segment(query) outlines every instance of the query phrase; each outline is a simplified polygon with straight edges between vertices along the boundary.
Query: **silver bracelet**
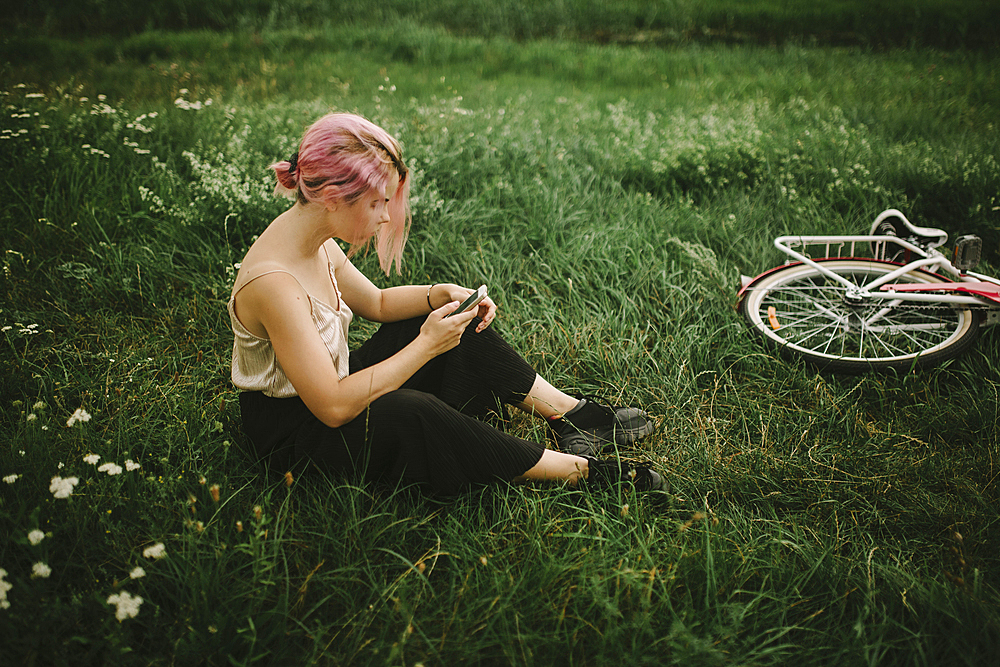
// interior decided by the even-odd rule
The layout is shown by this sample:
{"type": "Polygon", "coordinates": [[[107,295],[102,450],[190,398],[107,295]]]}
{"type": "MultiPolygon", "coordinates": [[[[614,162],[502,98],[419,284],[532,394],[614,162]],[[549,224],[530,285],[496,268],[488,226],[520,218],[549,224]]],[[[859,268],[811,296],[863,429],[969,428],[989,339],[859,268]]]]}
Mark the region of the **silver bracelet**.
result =
{"type": "Polygon", "coordinates": [[[438,284],[437,283],[433,284],[432,284],[428,287],[426,296],[427,302],[428,305],[432,312],[434,310],[430,297],[431,292],[432,288],[438,284]]]}

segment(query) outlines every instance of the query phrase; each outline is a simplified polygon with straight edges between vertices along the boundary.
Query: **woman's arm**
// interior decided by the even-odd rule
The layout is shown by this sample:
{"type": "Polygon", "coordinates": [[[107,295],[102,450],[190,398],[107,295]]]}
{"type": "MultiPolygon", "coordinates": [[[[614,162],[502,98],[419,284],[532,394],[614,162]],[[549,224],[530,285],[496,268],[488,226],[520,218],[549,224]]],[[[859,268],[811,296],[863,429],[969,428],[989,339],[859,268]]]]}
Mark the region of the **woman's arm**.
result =
{"type": "MultiPolygon", "coordinates": [[[[424,315],[453,301],[463,302],[474,290],[453,284],[411,285],[379,289],[350,262],[336,243],[329,240],[327,248],[335,267],[338,284],[346,302],[356,314],[370,321],[379,322],[394,322],[424,315]]],[[[493,321],[496,311],[496,304],[487,296],[475,312],[482,320],[476,330],[481,331],[493,321]]]]}
{"type": "Polygon", "coordinates": [[[475,315],[470,313],[448,318],[444,316],[458,305],[450,302],[430,314],[414,341],[385,361],[340,379],[333,361],[313,322],[308,296],[294,278],[284,273],[275,273],[255,280],[242,289],[238,298],[238,314],[245,325],[256,320],[265,328],[281,367],[305,404],[316,417],[329,426],[338,427],[357,417],[373,400],[398,388],[429,360],[457,346],[465,328],[475,315]]]}

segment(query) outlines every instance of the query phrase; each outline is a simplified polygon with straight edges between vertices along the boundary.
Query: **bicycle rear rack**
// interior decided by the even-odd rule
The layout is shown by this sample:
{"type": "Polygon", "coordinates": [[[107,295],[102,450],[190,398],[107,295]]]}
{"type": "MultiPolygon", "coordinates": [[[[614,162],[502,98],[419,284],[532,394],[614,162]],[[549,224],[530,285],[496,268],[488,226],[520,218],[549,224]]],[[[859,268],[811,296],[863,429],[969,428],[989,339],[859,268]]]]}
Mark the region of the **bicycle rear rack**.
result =
{"type": "Polygon", "coordinates": [[[786,260],[786,264],[796,261],[807,261],[811,259],[830,259],[834,258],[871,259],[907,264],[907,261],[901,262],[897,259],[901,254],[908,257],[933,258],[935,263],[942,261],[945,257],[935,250],[927,250],[911,242],[897,237],[880,235],[836,236],[816,236],[790,235],[776,238],[774,242],[775,246],[791,259],[786,260]]]}
{"type": "MultiPolygon", "coordinates": [[[[798,262],[810,265],[834,281],[851,290],[857,290],[855,285],[816,260],[832,259],[871,260],[896,264],[899,268],[865,286],[864,291],[868,298],[883,298],[880,287],[891,284],[906,274],[918,269],[939,275],[945,281],[941,286],[946,289],[947,282],[985,282],[1000,285],[999,279],[956,268],[941,252],[933,248],[924,248],[904,239],[892,236],[808,236],[796,235],[779,237],[773,243],[787,256],[786,265],[798,262]]],[[[989,323],[996,323],[1000,317],[995,307],[989,308],[981,298],[961,294],[957,291],[948,294],[892,293],[898,300],[914,303],[944,303],[977,307],[987,306],[992,312],[988,316],[989,323]]],[[[975,250],[973,246],[959,246],[963,258],[975,250]]]]}

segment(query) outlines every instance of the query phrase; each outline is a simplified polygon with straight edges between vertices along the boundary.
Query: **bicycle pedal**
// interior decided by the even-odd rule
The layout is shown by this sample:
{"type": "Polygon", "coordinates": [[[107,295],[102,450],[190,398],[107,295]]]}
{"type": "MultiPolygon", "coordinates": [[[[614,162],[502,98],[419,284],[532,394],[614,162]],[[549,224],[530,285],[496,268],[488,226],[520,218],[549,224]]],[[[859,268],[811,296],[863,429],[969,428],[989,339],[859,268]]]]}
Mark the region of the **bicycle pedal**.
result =
{"type": "Polygon", "coordinates": [[[978,236],[972,235],[966,235],[957,239],[954,247],[952,263],[963,275],[975,267],[981,259],[982,241],[978,236]]]}

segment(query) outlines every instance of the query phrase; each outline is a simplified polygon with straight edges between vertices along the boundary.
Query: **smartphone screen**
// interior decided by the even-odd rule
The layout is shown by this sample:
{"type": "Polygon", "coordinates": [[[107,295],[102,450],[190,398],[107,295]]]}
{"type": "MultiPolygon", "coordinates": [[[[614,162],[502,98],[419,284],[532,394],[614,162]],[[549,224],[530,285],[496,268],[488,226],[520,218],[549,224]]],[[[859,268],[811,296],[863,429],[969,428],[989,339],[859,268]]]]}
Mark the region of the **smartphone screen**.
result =
{"type": "Polygon", "coordinates": [[[474,292],[454,311],[448,315],[446,317],[465,312],[479,304],[487,295],[487,285],[482,285],[474,292]]]}

